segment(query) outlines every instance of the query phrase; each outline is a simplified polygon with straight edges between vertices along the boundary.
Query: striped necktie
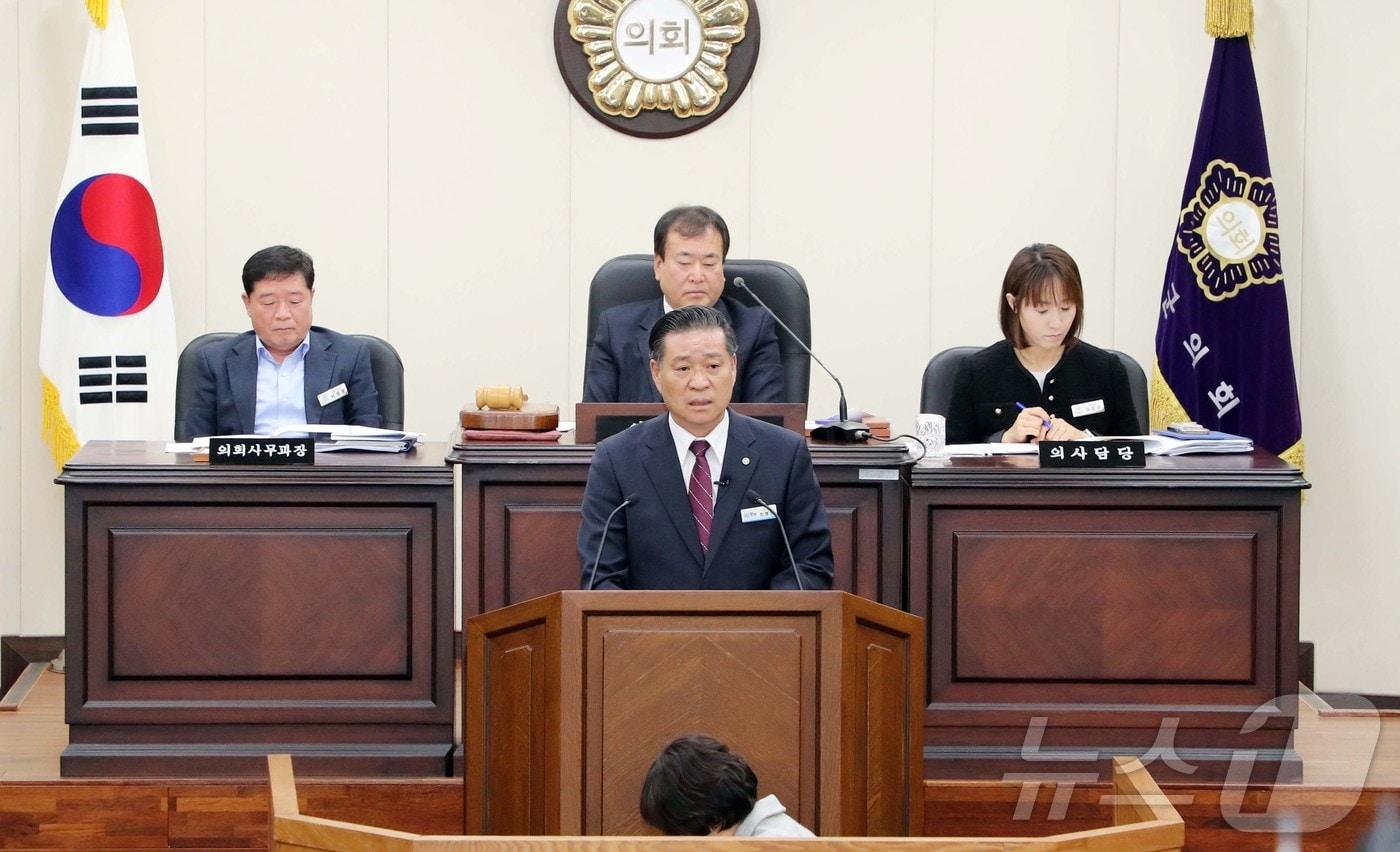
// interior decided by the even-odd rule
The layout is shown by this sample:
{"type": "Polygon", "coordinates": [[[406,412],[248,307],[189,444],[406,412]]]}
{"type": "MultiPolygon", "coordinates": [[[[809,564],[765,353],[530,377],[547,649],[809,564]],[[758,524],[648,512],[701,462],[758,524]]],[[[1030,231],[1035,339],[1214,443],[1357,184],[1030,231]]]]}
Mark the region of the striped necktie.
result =
{"type": "Polygon", "coordinates": [[[706,440],[694,440],[690,446],[690,450],[695,456],[695,461],[688,487],[688,493],[691,509],[696,522],[699,539],[702,551],[707,553],[713,518],[713,505],[712,478],[706,454],[710,446],[706,440]]]}

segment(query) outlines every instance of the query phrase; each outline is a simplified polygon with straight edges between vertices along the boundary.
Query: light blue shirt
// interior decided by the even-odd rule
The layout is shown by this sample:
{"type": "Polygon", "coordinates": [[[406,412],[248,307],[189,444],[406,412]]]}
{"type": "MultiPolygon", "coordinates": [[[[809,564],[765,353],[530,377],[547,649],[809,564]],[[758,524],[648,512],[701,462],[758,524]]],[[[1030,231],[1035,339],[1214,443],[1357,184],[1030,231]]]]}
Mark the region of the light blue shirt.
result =
{"type": "Polygon", "coordinates": [[[260,338],[254,335],[258,365],[255,403],[254,432],[259,435],[271,435],[281,426],[306,424],[305,389],[304,384],[305,360],[309,347],[310,332],[307,337],[279,364],[267,350],[260,338]]]}

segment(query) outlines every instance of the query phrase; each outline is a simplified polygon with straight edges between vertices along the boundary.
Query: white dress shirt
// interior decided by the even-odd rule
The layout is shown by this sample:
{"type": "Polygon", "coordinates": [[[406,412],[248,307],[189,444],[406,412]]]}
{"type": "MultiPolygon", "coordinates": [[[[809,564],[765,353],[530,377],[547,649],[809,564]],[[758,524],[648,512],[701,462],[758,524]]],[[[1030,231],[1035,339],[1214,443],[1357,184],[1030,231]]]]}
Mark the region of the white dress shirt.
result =
{"type": "Polygon", "coordinates": [[[254,335],[258,365],[255,402],[254,433],[258,435],[272,435],[279,427],[306,424],[305,385],[305,358],[309,350],[309,331],[307,337],[278,364],[258,337],[254,335]]]}
{"type": "Polygon", "coordinates": [[[721,477],[728,434],[729,416],[726,410],[720,421],[707,436],[696,436],[687,431],[676,422],[673,416],[668,413],[668,422],[680,464],[683,484],[688,487],[695,464],[695,457],[689,447],[694,440],[705,440],[710,443],[706,455],[709,465],[712,483],[711,495],[713,505],[715,498],[713,483],[718,481],[721,477]]]}

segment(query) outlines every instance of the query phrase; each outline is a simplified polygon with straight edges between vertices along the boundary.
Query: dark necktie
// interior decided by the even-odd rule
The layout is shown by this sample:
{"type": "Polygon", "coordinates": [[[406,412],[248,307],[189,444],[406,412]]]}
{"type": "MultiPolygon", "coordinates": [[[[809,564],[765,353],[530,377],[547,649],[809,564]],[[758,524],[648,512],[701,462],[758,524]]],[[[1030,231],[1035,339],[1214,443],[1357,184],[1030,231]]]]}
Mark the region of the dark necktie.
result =
{"type": "Polygon", "coordinates": [[[707,552],[713,518],[713,506],[712,479],[706,454],[710,446],[706,440],[694,440],[690,446],[690,450],[695,456],[695,461],[688,487],[688,494],[692,512],[695,519],[702,552],[707,552]]]}

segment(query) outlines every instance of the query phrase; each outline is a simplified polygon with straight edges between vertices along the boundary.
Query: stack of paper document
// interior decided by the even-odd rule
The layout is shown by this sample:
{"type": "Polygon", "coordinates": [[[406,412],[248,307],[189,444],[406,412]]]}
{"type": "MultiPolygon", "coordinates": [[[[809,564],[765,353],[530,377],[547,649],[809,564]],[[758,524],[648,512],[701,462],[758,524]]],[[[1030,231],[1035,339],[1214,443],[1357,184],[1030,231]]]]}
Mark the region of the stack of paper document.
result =
{"type": "Polygon", "coordinates": [[[1152,435],[1138,436],[1130,436],[1127,440],[1143,440],[1147,454],[1169,456],[1204,453],[1248,453],[1253,451],[1254,446],[1252,440],[1246,437],[1215,431],[1204,434],[1187,436],[1155,429],[1152,435]]]}
{"type": "Polygon", "coordinates": [[[316,438],[316,453],[351,450],[400,453],[409,451],[424,437],[423,433],[410,432],[349,425],[298,424],[281,427],[274,432],[274,437],[293,437],[308,436],[316,438]]]}
{"type": "Polygon", "coordinates": [[[952,457],[985,456],[1023,454],[1037,454],[1039,450],[1036,443],[977,443],[975,444],[951,444],[946,446],[942,454],[952,457]]]}
{"type": "MultiPolygon", "coordinates": [[[[1187,437],[1159,430],[1149,435],[1123,436],[1097,436],[1086,440],[1100,441],[1115,440],[1142,441],[1147,455],[1173,456],[1202,453],[1247,453],[1253,451],[1253,442],[1249,438],[1227,433],[1213,431],[1209,433],[1187,437]]],[[[950,444],[945,449],[943,455],[955,457],[1025,454],[1038,454],[1039,446],[1035,443],[980,443],[976,444],[950,444]]]]}
{"type": "MultiPolygon", "coordinates": [[[[350,450],[401,453],[411,450],[423,439],[424,433],[390,430],[359,426],[308,424],[299,424],[279,428],[272,436],[260,435],[230,435],[221,437],[254,439],[272,437],[315,437],[317,452],[333,452],[350,450]]],[[[210,445],[210,437],[199,437],[190,442],[178,443],[173,442],[166,445],[165,452],[174,454],[207,453],[210,445]]]]}

